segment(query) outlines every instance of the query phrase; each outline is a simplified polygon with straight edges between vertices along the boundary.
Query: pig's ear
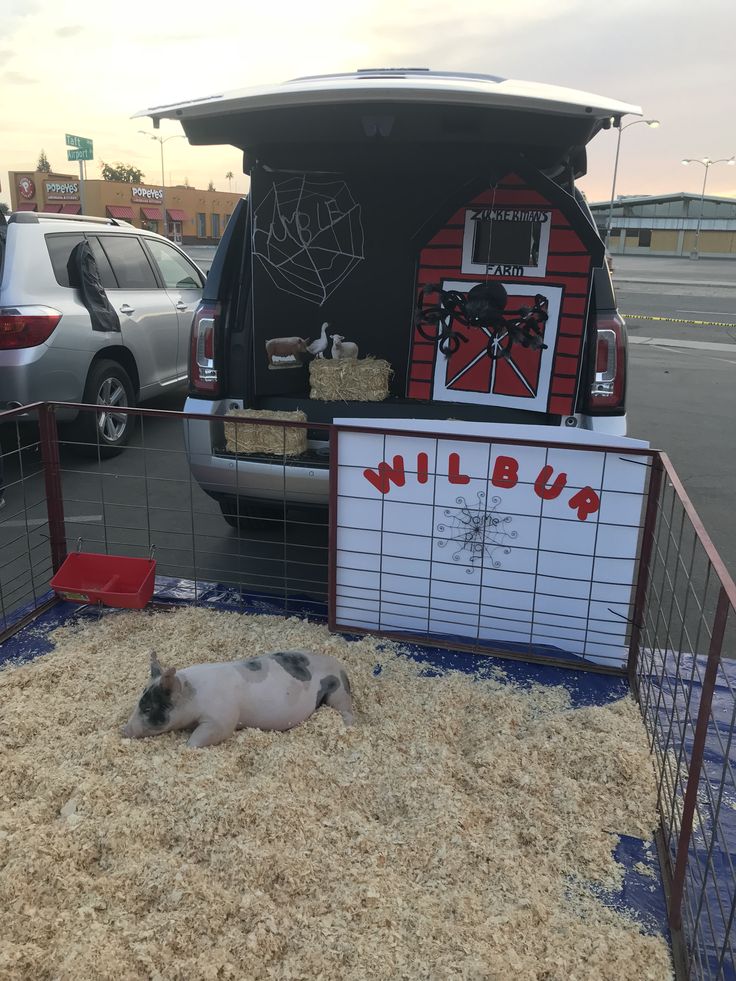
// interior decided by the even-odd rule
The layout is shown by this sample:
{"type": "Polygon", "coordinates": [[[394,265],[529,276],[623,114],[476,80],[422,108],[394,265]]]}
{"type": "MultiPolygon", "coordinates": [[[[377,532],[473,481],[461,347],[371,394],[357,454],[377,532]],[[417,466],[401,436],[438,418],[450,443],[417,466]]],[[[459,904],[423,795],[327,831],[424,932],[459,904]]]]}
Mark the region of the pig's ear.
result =
{"type": "Polygon", "coordinates": [[[162,670],[160,676],[160,687],[167,691],[171,691],[175,690],[179,683],[176,677],[176,667],[169,667],[162,670]]]}
{"type": "Polygon", "coordinates": [[[160,676],[162,672],[162,668],[155,652],[151,651],[150,654],[150,673],[152,680],[160,676]]]}

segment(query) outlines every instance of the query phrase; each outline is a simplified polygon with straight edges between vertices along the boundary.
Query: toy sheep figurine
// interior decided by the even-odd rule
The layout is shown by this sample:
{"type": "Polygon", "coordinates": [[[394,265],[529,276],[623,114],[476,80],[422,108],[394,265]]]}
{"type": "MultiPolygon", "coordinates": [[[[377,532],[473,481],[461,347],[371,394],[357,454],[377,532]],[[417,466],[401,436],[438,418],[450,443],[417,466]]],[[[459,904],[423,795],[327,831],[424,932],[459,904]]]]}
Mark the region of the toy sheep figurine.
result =
{"type": "Polygon", "coordinates": [[[333,359],[358,359],[358,345],[352,342],[345,342],[343,336],[338,334],[332,334],[332,344],[331,353],[333,359]]]}

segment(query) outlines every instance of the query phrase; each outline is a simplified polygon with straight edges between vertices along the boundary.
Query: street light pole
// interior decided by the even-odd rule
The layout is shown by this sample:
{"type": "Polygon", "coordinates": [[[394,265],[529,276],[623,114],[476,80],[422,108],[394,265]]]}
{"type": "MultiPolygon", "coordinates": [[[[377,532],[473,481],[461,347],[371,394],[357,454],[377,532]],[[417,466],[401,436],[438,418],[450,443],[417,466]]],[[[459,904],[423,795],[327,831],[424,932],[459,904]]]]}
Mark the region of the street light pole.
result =
{"type": "Polygon", "coordinates": [[[733,155],[729,158],[721,158],[717,160],[711,160],[708,158],[696,159],[686,158],[681,161],[684,166],[694,163],[704,166],[704,179],[701,194],[699,214],[696,232],[696,236],[694,248],[691,252],[691,259],[699,259],[699,239],[703,215],[705,192],[709,169],[715,164],[722,162],[732,166],[736,164],[736,155],[733,155]]]}
{"type": "Polygon", "coordinates": [[[159,140],[160,144],[161,164],[161,177],[162,197],[161,202],[163,218],[163,233],[164,237],[168,238],[168,223],[165,202],[165,181],[164,158],[163,140],[159,140]]]}
{"type": "Polygon", "coordinates": [[[631,122],[623,126],[619,126],[611,194],[608,217],[604,241],[605,248],[608,249],[612,220],[612,216],[615,198],[615,192],[621,140],[622,132],[631,126],[641,123],[645,123],[651,128],[657,128],[660,124],[659,120],[654,119],[646,120],[640,119],[631,122]]]}
{"type": "Polygon", "coordinates": [[[160,143],[161,165],[161,179],[162,197],[161,201],[163,216],[163,231],[164,237],[168,237],[168,225],[167,214],[165,204],[165,179],[164,156],[164,144],[170,140],[180,138],[186,139],[185,134],[174,134],[165,138],[158,136],[147,131],[139,130],[138,132],[160,143]]]}

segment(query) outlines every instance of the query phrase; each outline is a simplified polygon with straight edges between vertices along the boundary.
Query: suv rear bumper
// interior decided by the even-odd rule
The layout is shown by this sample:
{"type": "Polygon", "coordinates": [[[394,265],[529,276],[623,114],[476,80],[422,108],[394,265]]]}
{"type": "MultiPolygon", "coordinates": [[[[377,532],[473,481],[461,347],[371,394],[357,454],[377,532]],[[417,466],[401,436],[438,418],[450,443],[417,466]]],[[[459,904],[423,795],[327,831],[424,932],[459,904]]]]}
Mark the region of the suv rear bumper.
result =
{"type": "MultiPolygon", "coordinates": [[[[184,420],[184,438],[192,475],[203,490],[218,501],[225,498],[260,504],[267,502],[327,506],[329,495],[329,464],[326,455],[324,464],[313,462],[284,465],[281,460],[245,459],[217,452],[215,448],[224,442],[221,423],[196,420],[184,420]]],[[[611,435],[626,435],[626,415],[605,417],[580,416],[577,421],[580,428],[599,433],[603,439],[611,435]]],[[[230,399],[211,401],[189,397],[183,411],[207,415],[225,415],[229,409],[242,406],[239,401],[230,399]]],[[[427,420],[425,430],[432,431],[431,421],[427,420]]]]}
{"type": "MultiPolygon", "coordinates": [[[[313,462],[308,464],[284,465],[279,459],[272,462],[257,459],[249,460],[218,452],[213,448],[222,443],[221,424],[188,419],[184,424],[184,439],[192,475],[204,491],[217,500],[223,497],[238,498],[260,504],[266,502],[317,505],[327,505],[329,495],[329,470],[326,456],[323,466],[313,462]]],[[[232,400],[208,401],[188,398],[183,411],[211,415],[224,415],[233,404],[232,400]]]]}
{"type": "MultiPolygon", "coordinates": [[[[43,343],[30,348],[0,351],[0,391],[2,395],[0,410],[41,401],[81,403],[89,357],[86,353],[43,343]]],[[[75,418],[77,413],[73,411],[60,409],[56,415],[61,421],[75,418]]]]}

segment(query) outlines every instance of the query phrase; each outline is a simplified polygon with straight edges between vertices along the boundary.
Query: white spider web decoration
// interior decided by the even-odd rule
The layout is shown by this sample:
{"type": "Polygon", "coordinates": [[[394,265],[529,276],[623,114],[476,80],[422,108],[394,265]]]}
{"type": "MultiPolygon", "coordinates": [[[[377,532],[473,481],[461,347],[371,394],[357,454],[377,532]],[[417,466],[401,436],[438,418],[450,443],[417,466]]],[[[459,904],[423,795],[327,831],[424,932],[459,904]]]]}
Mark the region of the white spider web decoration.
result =
{"type": "Polygon", "coordinates": [[[436,530],[442,537],[436,541],[439,548],[453,548],[452,560],[456,562],[464,562],[468,565],[466,571],[469,575],[488,558],[494,567],[499,568],[502,563],[495,557],[500,549],[505,554],[510,554],[511,549],[507,544],[508,540],[515,539],[518,535],[517,531],[506,531],[504,526],[509,525],[513,518],[507,515],[500,517],[495,513],[502,500],[498,495],[491,498],[492,509],[488,511],[485,500],[485,493],[478,491],[477,496],[477,504],[468,504],[463,496],[455,499],[459,509],[444,508],[443,512],[446,521],[437,525],[436,530]]]}
{"type": "Polygon", "coordinates": [[[304,175],[274,183],[255,210],[253,226],[253,252],[278,289],[321,306],[364,257],[364,235],[361,219],[361,209],[344,181],[311,179],[304,175]]]}

